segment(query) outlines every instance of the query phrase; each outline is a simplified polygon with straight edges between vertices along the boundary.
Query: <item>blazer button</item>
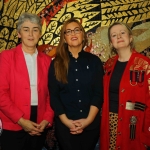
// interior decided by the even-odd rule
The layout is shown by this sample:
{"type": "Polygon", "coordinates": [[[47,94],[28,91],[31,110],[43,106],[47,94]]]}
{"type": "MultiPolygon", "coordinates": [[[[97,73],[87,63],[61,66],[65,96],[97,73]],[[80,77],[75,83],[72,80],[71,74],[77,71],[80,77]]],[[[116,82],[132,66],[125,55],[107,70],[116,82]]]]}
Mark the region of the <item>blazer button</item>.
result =
{"type": "Polygon", "coordinates": [[[122,121],[122,118],[119,118],[120,121],[122,121]]]}
{"type": "Polygon", "coordinates": [[[122,89],[121,92],[123,93],[125,90],[126,89],[122,89]]]}
{"type": "Polygon", "coordinates": [[[124,105],[125,104],[120,104],[120,107],[123,107],[124,105]]]}

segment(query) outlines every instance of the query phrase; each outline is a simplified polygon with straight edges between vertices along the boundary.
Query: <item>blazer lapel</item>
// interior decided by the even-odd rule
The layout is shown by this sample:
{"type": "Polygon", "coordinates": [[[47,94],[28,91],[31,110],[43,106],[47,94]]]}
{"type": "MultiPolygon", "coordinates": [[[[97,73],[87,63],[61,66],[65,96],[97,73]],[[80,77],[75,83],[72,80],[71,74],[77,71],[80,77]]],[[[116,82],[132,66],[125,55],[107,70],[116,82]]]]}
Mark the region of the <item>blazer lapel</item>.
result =
{"type": "Polygon", "coordinates": [[[15,57],[15,65],[16,67],[15,68],[18,75],[18,77],[20,77],[24,83],[25,82],[27,81],[28,85],[30,83],[29,78],[28,72],[24,56],[21,46],[21,45],[22,44],[18,45],[16,50],[15,57]]]}
{"type": "MultiPolygon", "coordinates": [[[[39,85],[41,78],[42,80],[43,69],[41,69],[45,66],[43,66],[43,62],[44,60],[42,58],[42,54],[41,56],[40,52],[38,52],[37,61],[37,74],[38,72],[37,76],[38,84],[39,85]]],[[[39,87],[40,86],[38,86],[38,87],[39,87]]]]}

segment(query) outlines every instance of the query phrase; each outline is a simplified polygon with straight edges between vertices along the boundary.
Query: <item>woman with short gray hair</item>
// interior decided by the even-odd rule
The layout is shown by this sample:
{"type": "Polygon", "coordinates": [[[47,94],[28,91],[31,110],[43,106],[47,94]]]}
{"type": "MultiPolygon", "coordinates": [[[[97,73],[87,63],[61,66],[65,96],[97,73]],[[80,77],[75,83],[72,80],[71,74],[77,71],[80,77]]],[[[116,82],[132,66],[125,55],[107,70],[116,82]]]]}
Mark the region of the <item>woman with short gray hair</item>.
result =
{"type": "Polygon", "coordinates": [[[6,51],[6,50],[1,53],[0,60],[0,118],[2,121],[3,131],[1,137],[1,144],[2,150],[7,150],[11,149],[18,150],[41,150],[44,144],[47,131],[46,132],[46,128],[52,125],[53,121],[53,111],[50,106],[49,98],[49,94],[47,85],[48,81],[47,76],[49,66],[51,61],[50,57],[43,53],[37,50],[36,46],[41,36],[41,30],[42,26],[40,18],[36,14],[24,13],[19,17],[17,26],[18,36],[21,40],[21,44],[14,48],[6,51]]]}
{"type": "Polygon", "coordinates": [[[26,13],[24,13],[20,16],[18,21],[17,24],[17,31],[19,32],[23,23],[26,21],[30,21],[32,23],[37,24],[40,31],[42,30],[42,25],[40,17],[39,17],[35,14],[33,14],[25,12],[26,13]]]}

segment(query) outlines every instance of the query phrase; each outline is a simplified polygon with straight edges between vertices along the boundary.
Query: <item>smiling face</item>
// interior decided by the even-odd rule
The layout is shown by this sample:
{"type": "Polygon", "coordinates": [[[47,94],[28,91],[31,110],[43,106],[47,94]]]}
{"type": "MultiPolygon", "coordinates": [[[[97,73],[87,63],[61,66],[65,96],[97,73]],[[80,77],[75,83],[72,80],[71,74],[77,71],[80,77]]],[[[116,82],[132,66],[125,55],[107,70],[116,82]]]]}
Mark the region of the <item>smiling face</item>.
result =
{"type": "Polygon", "coordinates": [[[112,28],[110,30],[110,36],[109,34],[110,38],[110,42],[112,45],[117,51],[121,49],[129,49],[130,51],[131,47],[130,44],[132,41],[132,35],[130,35],[128,29],[127,30],[126,26],[119,24],[112,26],[112,28]]]}
{"type": "Polygon", "coordinates": [[[18,33],[18,37],[21,38],[22,44],[23,49],[34,48],[35,48],[37,43],[38,43],[39,39],[41,36],[41,34],[38,24],[33,23],[28,20],[24,22],[21,26],[21,28],[19,32],[18,33]]]}
{"type": "Polygon", "coordinates": [[[82,49],[83,43],[83,39],[84,39],[82,30],[79,25],[75,22],[70,22],[72,23],[67,24],[65,31],[65,35],[64,36],[65,40],[68,45],[68,47],[69,49],[73,48],[77,48],[82,49]]]}

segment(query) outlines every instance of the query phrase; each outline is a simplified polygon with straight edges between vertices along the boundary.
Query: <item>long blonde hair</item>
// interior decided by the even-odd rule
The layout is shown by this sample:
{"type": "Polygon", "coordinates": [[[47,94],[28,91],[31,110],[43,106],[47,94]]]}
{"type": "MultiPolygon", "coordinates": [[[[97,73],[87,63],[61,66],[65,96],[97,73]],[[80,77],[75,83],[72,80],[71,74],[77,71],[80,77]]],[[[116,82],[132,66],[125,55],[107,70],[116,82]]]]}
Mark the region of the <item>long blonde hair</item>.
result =
{"type": "Polygon", "coordinates": [[[67,25],[73,22],[77,23],[81,29],[83,33],[83,41],[82,46],[84,47],[87,43],[87,37],[84,29],[80,22],[75,18],[71,18],[64,22],[64,23],[61,29],[60,36],[60,41],[56,50],[56,56],[54,61],[55,75],[57,80],[63,83],[68,83],[67,78],[68,71],[69,65],[69,60],[68,49],[68,45],[69,44],[65,43],[64,35],[65,35],[64,31],[65,33],[66,27],[67,25]]]}

